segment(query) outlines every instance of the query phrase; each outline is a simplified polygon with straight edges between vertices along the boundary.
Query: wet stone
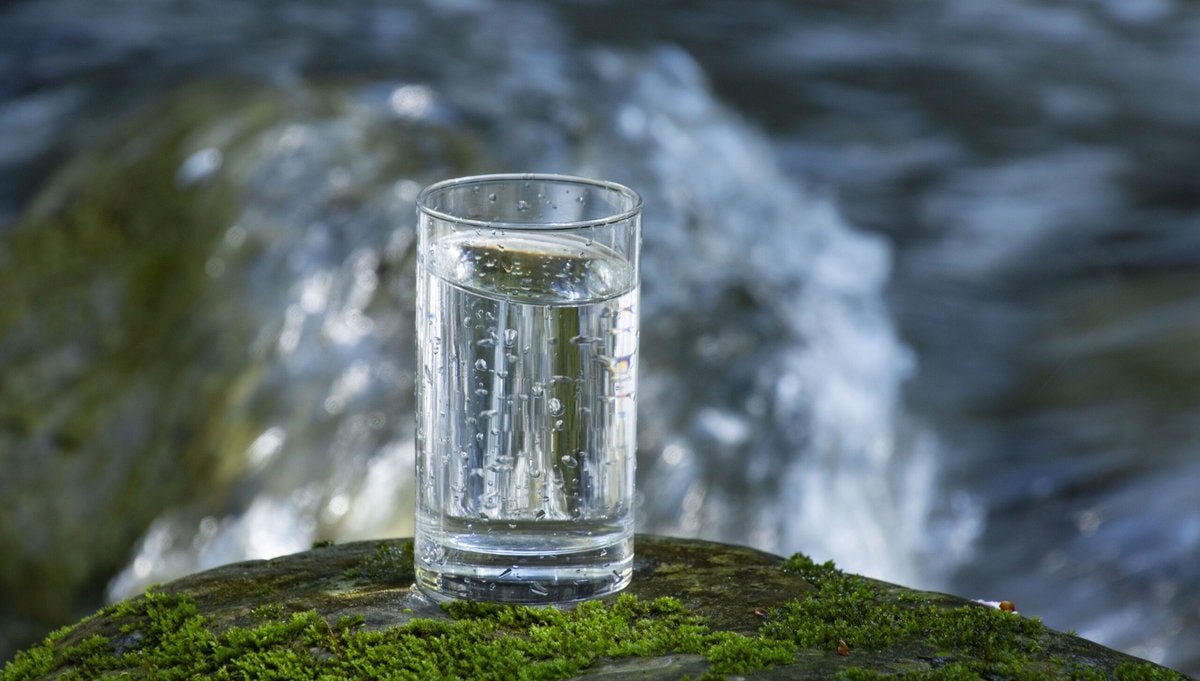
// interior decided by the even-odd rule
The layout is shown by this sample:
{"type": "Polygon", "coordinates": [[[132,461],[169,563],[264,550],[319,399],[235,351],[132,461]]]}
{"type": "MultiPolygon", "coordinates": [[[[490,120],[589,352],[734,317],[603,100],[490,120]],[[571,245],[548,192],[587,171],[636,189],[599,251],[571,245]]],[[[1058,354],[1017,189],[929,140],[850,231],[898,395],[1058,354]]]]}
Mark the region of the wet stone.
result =
{"type": "Polygon", "coordinates": [[[1036,619],[987,604],[943,594],[916,591],[846,573],[798,554],[787,559],[744,547],[701,541],[638,535],[633,582],[622,595],[555,609],[459,602],[439,607],[413,590],[413,541],[402,539],[327,545],[276,559],[236,563],[188,576],[107,608],[22,653],[0,673],[0,680],[83,678],[126,673],[135,678],[227,676],[231,678],[265,678],[285,668],[306,678],[371,678],[384,670],[398,678],[677,679],[683,678],[826,679],[847,673],[843,678],[1016,678],[1185,679],[1182,675],[1079,638],[1048,629],[1036,619]]]}

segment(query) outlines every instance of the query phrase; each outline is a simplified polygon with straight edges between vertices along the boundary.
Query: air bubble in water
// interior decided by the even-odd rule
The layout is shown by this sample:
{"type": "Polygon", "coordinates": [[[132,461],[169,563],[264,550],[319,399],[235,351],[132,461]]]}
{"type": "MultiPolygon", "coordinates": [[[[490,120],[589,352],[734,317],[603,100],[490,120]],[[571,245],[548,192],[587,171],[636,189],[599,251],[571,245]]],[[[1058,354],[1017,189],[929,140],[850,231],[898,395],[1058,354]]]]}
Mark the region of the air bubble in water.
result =
{"type": "Polygon", "coordinates": [[[548,410],[551,415],[556,416],[562,415],[566,409],[563,404],[558,398],[551,398],[548,402],[548,410]]]}
{"type": "Polygon", "coordinates": [[[487,370],[488,366],[486,360],[481,358],[475,362],[475,369],[482,371],[487,370]]]}

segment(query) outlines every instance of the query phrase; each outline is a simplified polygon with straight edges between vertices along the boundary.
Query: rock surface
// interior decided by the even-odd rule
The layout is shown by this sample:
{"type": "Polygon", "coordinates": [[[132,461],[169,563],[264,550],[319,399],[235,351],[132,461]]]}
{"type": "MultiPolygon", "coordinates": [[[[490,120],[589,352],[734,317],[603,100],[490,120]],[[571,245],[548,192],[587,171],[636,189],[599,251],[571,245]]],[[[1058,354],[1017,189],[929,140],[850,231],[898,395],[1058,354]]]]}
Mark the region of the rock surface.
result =
{"type": "Polygon", "coordinates": [[[508,678],[515,668],[525,678],[658,679],[742,677],[772,679],[878,678],[1001,678],[1184,679],[1182,675],[1080,638],[1051,630],[1017,612],[943,594],[921,592],[848,574],[798,555],[788,560],[748,548],[693,540],[638,536],[634,580],[624,595],[573,609],[502,608],[469,604],[442,609],[413,590],[411,541],[402,540],[365,541],[319,548],[271,560],[237,563],[202,572],[151,590],[146,597],[111,606],[20,654],[0,675],[3,680],[93,677],[122,670],[138,677],[295,678],[372,678],[381,664],[398,678],[429,678],[430,668],[449,677],[508,678]],[[539,640],[550,641],[548,648],[530,647],[539,640]]]}

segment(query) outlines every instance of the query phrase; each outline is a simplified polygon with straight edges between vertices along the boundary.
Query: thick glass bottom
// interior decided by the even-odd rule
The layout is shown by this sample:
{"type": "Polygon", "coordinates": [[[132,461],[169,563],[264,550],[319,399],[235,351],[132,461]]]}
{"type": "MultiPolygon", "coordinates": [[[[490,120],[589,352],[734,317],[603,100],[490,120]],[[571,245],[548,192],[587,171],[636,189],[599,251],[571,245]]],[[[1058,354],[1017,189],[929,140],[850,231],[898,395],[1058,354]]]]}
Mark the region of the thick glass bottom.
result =
{"type": "Polygon", "coordinates": [[[631,529],[619,525],[615,533],[611,524],[601,528],[563,522],[560,531],[547,532],[550,528],[539,525],[536,533],[528,526],[490,533],[418,532],[416,566],[417,587],[434,601],[470,600],[520,604],[554,604],[600,597],[617,592],[627,586],[632,576],[633,540],[631,529]]]}

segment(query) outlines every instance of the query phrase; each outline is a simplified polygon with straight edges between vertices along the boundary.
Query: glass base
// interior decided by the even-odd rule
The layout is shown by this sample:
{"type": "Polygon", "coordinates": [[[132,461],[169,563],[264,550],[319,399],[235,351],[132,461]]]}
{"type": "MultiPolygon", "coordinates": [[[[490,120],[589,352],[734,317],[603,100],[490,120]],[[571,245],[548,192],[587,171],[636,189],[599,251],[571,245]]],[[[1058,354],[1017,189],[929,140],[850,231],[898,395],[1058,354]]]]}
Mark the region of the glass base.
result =
{"type": "Polygon", "coordinates": [[[633,541],[629,536],[607,544],[574,551],[506,552],[500,546],[484,552],[476,543],[468,546],[449,544],[418,547],[416,565],[416,582],[419,589],[433,601],[468,600],[518,604],[545,605],[596,598],[615,593],[626,587],[632,578],[633,541]]]}

